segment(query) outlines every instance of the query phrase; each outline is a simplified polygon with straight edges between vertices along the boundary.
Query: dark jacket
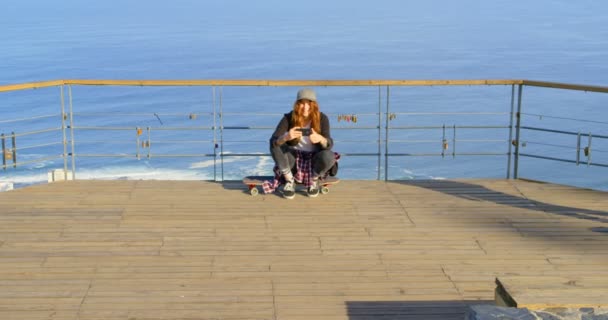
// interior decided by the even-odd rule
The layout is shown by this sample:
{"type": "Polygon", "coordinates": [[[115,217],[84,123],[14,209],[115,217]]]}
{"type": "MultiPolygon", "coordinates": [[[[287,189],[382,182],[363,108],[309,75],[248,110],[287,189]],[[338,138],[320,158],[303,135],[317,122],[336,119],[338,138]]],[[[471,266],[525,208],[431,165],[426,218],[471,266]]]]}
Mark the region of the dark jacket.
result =
{"type": "MultiPolygon", "coordinates": [[[[291,122],[292,114],[293,111],[284,115],[277,126],[273,134],[270,139],[270,146],[271,148],[276,145],[276,141],[294,126],[291,122]]],[[[324,149],[318,142],[316,145],[318,150],[331,150],[333,146],[333,140],[331,137],[329,119],[322,111],[320,117],[321,132],[317,132],[327,139],[327,145],[324,149]]],[[[288,145],[293,146],[297,145],[299,139],[294,139],[286,142],[288,145]]]]}

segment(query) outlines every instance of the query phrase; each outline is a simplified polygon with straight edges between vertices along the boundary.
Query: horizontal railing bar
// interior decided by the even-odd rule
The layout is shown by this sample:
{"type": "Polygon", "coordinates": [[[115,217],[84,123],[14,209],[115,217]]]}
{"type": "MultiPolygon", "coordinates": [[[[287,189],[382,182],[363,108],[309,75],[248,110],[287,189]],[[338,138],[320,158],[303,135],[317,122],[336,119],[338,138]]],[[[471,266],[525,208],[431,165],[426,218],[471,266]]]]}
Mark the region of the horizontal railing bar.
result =
{"type": "MultiPolygon", "coordinates": [[[[457,139],[456,142],[509,142],[509,140],[507,139],[457,139]]],[[[455,141],[450,139],[449,141],[455,141]]]]}
{"type": "MultiPolygon", "coordinates": [[[[162,126],[164,127],[151,127],[149,128],[153,131],[175,131],[186,130],[184,131],[193,130],[211,130],[215,129],[211,126],[204,126],[184,127],[166,127],[162,126]]],[[[142,129],[146,129],[148,127],[139,127],[142,129]]]]}
{"type": "Polygon", "coordinates": [[[114,117],[131,116],[155,116],[155,114],[159,116],[187,116],[194,115],[198,116],[203,115],[213,115],[213,113],[209,112],[184,113],[100,113],[78,112],[74,112],[73,115],[76,116],[110,116],[114,117]]]}
{"type": "MultiPolygon", "coordinates": [[[[211,157],[216,156],[213,154],[150,154],[150,157],[211,157]]],[[[78,157],[109,157],[132,158],[137,158],[137,155],[131,155],[109,154],[78,154],[78,157]]],[[[141,155],[140,153],[140,158],[146,158],[148,154],[146,153],[142,153],[141,155]]]]}
{"type": "MultiPolygon", "coordinates": [[[[438,139],[432,140],[406,140],[392,139],[387,141],[390,143],[391,142],[408,143],[440,143],[443,141],[438,139]]],[[[445,139],[450,142],[456,141],[454,142],[508,142],[508,140],[492,139],[485,140],[485,139],[480,140],[476,139],[459,139],[461,140],[445,139]]]]}
{"type": "Polygon", "coordinates": [[[580,122],[593,123],[604,124],[608,124],[608,122],[591,120],[580,119],[563,117],[551,116],[539,114],[529,113],[521,113],[521,115],[532,116],[544,118],[556,119],[565,120],[576,121],[580,122]]]}
{"type": "Polygon", "coordinates": [[[39,144],[37,145],[23,146],[16,148],[15,151],[17,151],[31,149],[43,147],[57,145],[61,145],[64,143],[60,142],[55,142],[53,143],[39,144]]]}
{"type": "Polygon", "coordinates": [[[19,167],[28,164],[41,162],[45,161],[52,160],[60,158],[63,158],[63,155],[59,155],[57,156],[53,156],[47,157],[31,160],[23,161],[19,161],[15,163],[9,164],[8,163],[2,168],[14,167],[12,166],[19,167]]]}
{"type": "MultiPolygon", "coordinates": [[[[231,153],[227,154],[218,154],[219,156],[228,157],[234,156],[235,157],[248,156],[252,157],[257,156],[271,156],[271,154],[267,153],[231,153]]],[[[353,153],[339,152],[341,156],[378,156],[378,153],[353,153]]]]}
{"type": "Polygon", "coordinates": [[[440,139],[428,140],[404,140],[396,139],[392,139],[387,141],[390,143],[392,142],[401,143],[438,143],[438,144],[442,142],[440,139]]]}
{"type": "Polygon", "coordinates": [[[266,153],[218,153],[218,156],[227,157],[237,157],[246,156],[250,157],[263,156],[270,156],[270,154],[266,153]]]}
{"type": "Polygon", "coordinates": [[[493,80],[490,79],[486,80],[114,80],[69,79],[65,80],[58,80],[7,85],[0,86],[0,92],[4,92],[28,89],[32,89],[64,85],[103,85],[126,86],[439,86],[462,85],[514,85],[523,84],[525,80],[507,80],[503,79],[493,80]]]}
{"type": "Polygon", "coordinates": [[[25,118],[21,118],[4,120],[0,120],[0,123],[4,123],[19,122],[23,121],[36,120],[40,119],[56,117],[61,118],[61,114],[53,114],[49,115],[44,115],[29,117],[25,118]]]}
{"type": "MultiPolygon", "coordinates": [[[[521,129],[525,129],[529,130],[546,132],[557,133],[572,135],[579,135],[579,134],[583,137],[588,137],[590,134],[587,133],[566,131],[550,129],[534,127],[521,126],[521,129]]],[[[608,139],[608,136],[591,134],[592,138],[601,138],[608,139]]]]}
{"type": "Polygon", "coordinates": [[[443,86],[454,85],[505,85],[522,84],[524,80],[92,80],[70,79],[68,80],[63,80],[63,84],[78,85],[101,85],[134,86],[379,86],[426,86],[439,85],[443,86]]]}
{"type": "MultiPolygon", "coordinates": [[[[105,127],[87,126],[74,126],[73,129],[78,130],[103,130],[130,131],[136,131],[136,127],[105,127]]],[[[144,129],[146,128],[142,128],[140,129],[144,129]]]]}
{"type": "MultiPolygon", "coordinates": [[[[211,154],[157,154],[151,153],[150,156],[151,157],[159,158],[160,157],[166,158],[171,157],[213,157],[217,155],[211,154]]],[[[141,157],[147,157],[147,154],[142,154],[141,157]]]]}
{"type": "MultiPolygon", "coordinates": [[[[153,131],[170,131],[191,130],[212,130],[215,128],[206,126],[198,127],[149,127],[153,131]]],[[[132,131],[136,131],[137,127],[108,127],[86,126],[74,126],[73,129],[84,130],[116,130],[118,131],[123,130],[132,131]]],[[[145,130],[148,127],[139,127],[139,129],[145,130]]]]}
{"type": "Polygon", "coordinates": [[[231,140],[225,139],[223,140],[224,144],[235,143],[269,143],[269,141],[268,139],[264,140],[231,140]]]}
{"type": "Polygon", "coordinates": [[[237,112],[223,112],[223,115],[240,116],[281,116],[285,113],[255,113],[237,112]]]}
{"type": "MultiPolygon", "coordinates": [[[[574,146],[564,145],[553,144],[540,142],[532,141],[526,140],[528,141],[524,141],[528,144],[532,144],[537,145],[547,146],[565,149],[573,151],[575,151],[578,149],[574,146]]],[[[598,149],[596,148],[591,149],[594,153],[599,152],[601,153],[608,152],[607,150],[598,149]]]]}
{"type": "Polygon", "coordinates": [[[390,156],[453,156],[451,155],[460,156],[502,156],[509,155],[509,153],[458,153],[447,152],[443,153],[392,153],[388,153],[385,155],[390,156]]]}
{"type": "MultiPolygon", "coordinates": [[[[229,140],[223,139],[224,143],[268,143],[269,141],[268,139],[264,140],[229,140]]],[[[376,144],[379,142],[375,140],[335,140],[334,138],[334,142],[339,143],[365,143],[376,144]]],[[[437,142],[436,139],[435,142],[437,142]]],[[[211,142],[213,141],[208,141],[211,142]]]]}
{"type": "MultiPolygon", "coordinates": [[[[576,148],[575,146],[567,145],[561,145],[548,143],[526,140],[522,142],[525,142],[526,144],[530,144],[547,146],[559,148],[574,150],[576,150],[576,148]]],[[[595,152],[595,149],[594,150],[595,152]]]]}
{"type": "Polygon", "coordinates": [[[509,112],[395,112],[391,114],[400,115],[506,115],[511,113],[509,112]]]}
{"type": "Polygon", "coordinates": [[[381,154],[377,153],[354,153],[340,152],[340,155],[343,156],[377,156],[381,154]]]}
{"type": "MultiPolygon", "coordinates": [[[[133,155],[117,154],[86,154],[80,153],[75,156],[80,157],[108,157],[127,158],[137,158],[137,155],[133,155]]],[[[145,155],[140,155],[143,157],[145,157],[145,155]]]]}
{"type": "MultiPolygon", "coordinates": [[[[285,114],[283,113],[255,113],[233,112],[223,112],[224,115],[237,116],[281,116],[285,114]]],[[[325,112],[326,115],[330,117],[345,115],[370,116],[378,116],[378,113],[329,113],[325,112]]]]}
{"type": "MultiPolygon", "coordinates": [[[[520,156],[543,159],[546,160],[551,160],[563,162],[572,163],[577,164],[577,161],[573,160],[564,159],[551,157],[536,155],[533,154],[519,153],[520,156]]],[[[588,163],[584,161],[579,161],[578,164],[582,165],[586,165],[604,167],[608,167],[608,164],[594,163],[592,162],[588,163]]]]}
{"type": "Polygon", "coordinates": [[[12,134],[5,134],[5,137],[9,138],[14,136],[15,137],[20,137],[37,134],[51,132],[57,131],[61,131],[61,128],[47,128],[49,129],[45,129],[34,131],[24,132],[12,134]]]}
{"type": "Polygon", "coordinates": [[[35,82],[18,84],[6,85],[0,86],[0,92],[5,92],[21,90],[28,89],[34,89],[47,87],[58,86],[65,84],[64,80],[53,80],[51,81],[35,82]]]}
{"type": "Polygon", "coordinates": [[[213,141],[211,140],[151,140],[151,143],[154,144],[161,144],[180,143],[185,143],[183,144],[190,143],[213,143],[213,141]]]}
{"type": "MultiPolygon", "coordinates": [[[[123,144],[121,145],[128,144],[133,144],[137,142],[134,140],[111,140],[113,141],[107,140],[103,141],[91,140],[78,140],[73,142],[77,145],[94,144],[104,144],[108,145],[123,144]]],[[[140,141],[147,141],[147,139],[140,139],[140,141]]],[[[72,141],[67,141],[70,142],[72,141]]]]}
{"type": "MultiPolygon", "coordinates": [[[[277,126],[225,126],[221,128],[223,129],[230,130],[250,130],[248,129],[263,130],[270,129],[274,130],[277,126]]],[[[330,129],[335,130],[343,130],[362,129],[377,129],[380,127],[376,126],[359,126],[357,127],[333,127],[330,129]]]]}
{"type": "Polygon", "coordinates": [[[379,126],[356,126],[358,127],[350,126],[346,127],[342,126],[340,127],[333,127],[330,129],[335,130],[350,130],[363,129],[367,130],[372,129],[376,130],[379,129],[379,126]]]}
{"type": "Polygon", "coordinates": [[[608,93],[608,87],[570,84],[529,80],[501,79],[471,80],[350,80],[114,80],[100,79],[96,80],[86,79],[68,79],[64,80],[57,80],[7,85],[0,86],[0,92],[4,92],[64,85],[103,85],[126,86],[439,86],[462,85],[522,85],[563,89],[608,93]]]}
{"type": "Polygon", "coordinates": [[[604,93],[608,93],[608,87],[600,86],[579,85],[575,84],[569,84],[552,82],[548,82],[529,80],[523,80],[522,83],[523,85],[539,87],[543,87],[560,89],[564,89],[580,91],[599,92],[604,93]]]}
{"type": "Polygon", "coordinates": [[[334,142],[339,143],[369,143],[377,144],[380,142],[377,140],[340,140],[334,139],[334,142]]]}
{"type": "Polygon", "coordinates": [[[416,130],[439,129],[454,129],[452,128],[461,129],[504,129],[511,128],[508,126],[450,126],[446,125],[445,127],[443,126],[391,126],[387,128],[390,129],[399,129],[416,130]]]}
{"type": "MultiPolygon", "coordinates": [[[[327,113],[325,114],[331,117],[355,115],[358,116],[377,116],[380,114],[378,113],[360,113],[356,112],[352,113],[348,113],[344,112],[346,113],[327,113]]],[[[387,113],[381,113],[384,115],[387,113]]]]}
{"type": "Polygon", "coordinates": [[[277,127],[275,126],[225,126],[220,128],[220,129],[231,130],[246,130],[253,129],[257,130],[262,129],[274,129],[277,127]]]}

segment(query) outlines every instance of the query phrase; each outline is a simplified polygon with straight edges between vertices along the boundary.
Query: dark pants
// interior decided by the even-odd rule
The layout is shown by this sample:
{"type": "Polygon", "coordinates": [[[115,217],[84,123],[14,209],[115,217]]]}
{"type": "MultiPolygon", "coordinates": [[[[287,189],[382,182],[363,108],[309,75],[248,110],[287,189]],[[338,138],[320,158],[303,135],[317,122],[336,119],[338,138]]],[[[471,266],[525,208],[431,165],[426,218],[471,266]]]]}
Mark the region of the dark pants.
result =
{"type": "MultiPolygon", "coordinates": [[[[293,169],[295,165],[295,153],[296,151],[285,144],[278,146],[274,146],[270,148],[270,151],[273,159],[281,172],[286,172],[293,169]]],[[[312,159],[313,177],[323,176],[335,163],[335,159],[334,152],[330,150],[322,150],[315,153],[312,159]]]]}

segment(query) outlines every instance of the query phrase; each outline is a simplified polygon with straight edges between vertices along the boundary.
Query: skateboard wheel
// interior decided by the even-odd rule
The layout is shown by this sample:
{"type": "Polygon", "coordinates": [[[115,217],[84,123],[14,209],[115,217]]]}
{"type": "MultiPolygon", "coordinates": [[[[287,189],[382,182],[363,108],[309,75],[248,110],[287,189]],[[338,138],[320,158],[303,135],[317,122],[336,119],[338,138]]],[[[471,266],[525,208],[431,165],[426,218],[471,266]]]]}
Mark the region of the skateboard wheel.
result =
{"type": "Polygon", "coordinates": [[[257,187],[253,187],[255,188],[250,189],[250,193],[253,197],[254,196],[258,195],[259,191],[258,191],[257,187]]]}
{"type": "Polygon", "coordinates": [[[326,194],[329,193],[329,188],[325,186],[321,188],[321,192],[322,194],[326,194]]]}

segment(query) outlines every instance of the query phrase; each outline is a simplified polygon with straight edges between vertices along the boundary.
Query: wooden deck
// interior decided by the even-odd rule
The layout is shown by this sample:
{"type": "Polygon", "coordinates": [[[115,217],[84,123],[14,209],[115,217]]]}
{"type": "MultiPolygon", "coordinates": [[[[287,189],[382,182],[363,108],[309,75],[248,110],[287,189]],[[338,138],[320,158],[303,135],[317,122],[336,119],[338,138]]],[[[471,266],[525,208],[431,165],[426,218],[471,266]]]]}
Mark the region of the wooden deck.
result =
{"type": "Polygon", "coordinates": [[[569,283],[581,290],[588,286],[608,299],[608,274],[608,193],[519,180],[454,180],[448,181],[343,181],[332,188],[330,193],[313,199],[300,194],[290,201],[275,195],[250,196],[243,185],[235,182],[165,181],[87,181],[61,182],[0,193],[0,320],[71,319],[342,319],[462,319],[468,304],[493,303],[496,277],[509,277],[534,284],[569,283]]]}

